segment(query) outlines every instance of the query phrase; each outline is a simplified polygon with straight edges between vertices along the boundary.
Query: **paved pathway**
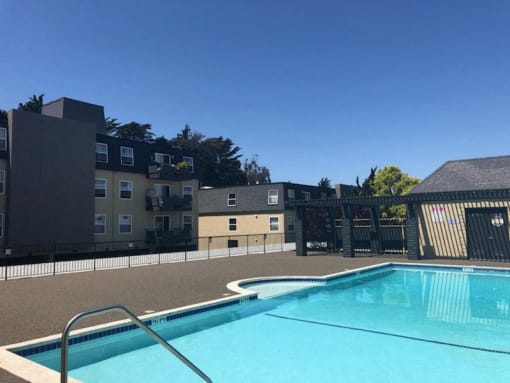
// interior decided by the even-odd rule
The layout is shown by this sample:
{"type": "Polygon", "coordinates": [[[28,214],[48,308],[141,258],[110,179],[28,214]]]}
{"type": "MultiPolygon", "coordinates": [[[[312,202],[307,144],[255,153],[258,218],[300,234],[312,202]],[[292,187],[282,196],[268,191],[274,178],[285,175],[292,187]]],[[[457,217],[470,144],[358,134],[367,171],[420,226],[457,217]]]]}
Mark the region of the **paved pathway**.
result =
{"type": "MultiPolygon", "coordinates": [[[[227,283],[234,280],[260,276],[287,275],[324,275],[383,262],[396,261],[408,262],[402,258],[380,257],[366,257],[348,258],[332,255],[313,255],[305,257],[297,257],[294,252],[258,254],[227,258],[139,267],[128,269],[109,270],[5,281],[0,281],[0,346],[60,333],[70,318],[79,312],[104,305],[119,304],[124,305],[138,315],[143,315],[146,310],[159,311],[223,297],[231,292],[225,287],[227,283]]],[[[96,323],[103,323],[118,319],[125,319],[115,313],[81,322],[81,326],[89,326],[96,323]]],[[[16,383],[24,381],[2,370],[0,361],[0,383],[16,383]]],[[[472,265],[477,263],[472,261],[451,261],[445,260],[441,263],[472,265]]],[[[483,262],[478,265],[508,267],[509,264],[483,262]]],[[[423,261],[423,263],[440,263],[438,260],[423,261]]]]}

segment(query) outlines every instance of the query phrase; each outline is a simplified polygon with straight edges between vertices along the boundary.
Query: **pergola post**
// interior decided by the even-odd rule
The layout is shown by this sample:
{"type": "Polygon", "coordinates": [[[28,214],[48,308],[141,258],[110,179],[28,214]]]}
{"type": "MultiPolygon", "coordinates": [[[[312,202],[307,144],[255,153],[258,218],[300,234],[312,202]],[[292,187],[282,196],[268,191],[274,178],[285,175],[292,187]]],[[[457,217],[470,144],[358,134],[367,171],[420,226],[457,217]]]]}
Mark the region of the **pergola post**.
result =
{"type": "Polygon", "coordinates": [[[295,232],[296,244],[296,256],[307,256],[307,249],[306,226],[306,208],[302,207],[297,207],[296,212],[295,232]]]}
{"type": "Polygon", "coordinates": [[[378,208],[376,207],[370,207],[370,242],[371,250],[372,254],[380,254],[381,250],[381,247],[379,223],[378,208]]]}
{"type": "Polygon", "coordinates": [[[414,203],[407,203],[407,215],[406,234],[408,255],[408,259],[413,260],[420,260],[419,235],[418,220],[414,203]]]}
{"type": "Polygon", "coordinates": [[[353,230],[352,209],[350,205],[344,204],[346,205],[342,205],[342,212],[343,216],[342,225],[342,231],[343,253],[343,257],[354,257],[355,255],[354,251],[353,230]]]}

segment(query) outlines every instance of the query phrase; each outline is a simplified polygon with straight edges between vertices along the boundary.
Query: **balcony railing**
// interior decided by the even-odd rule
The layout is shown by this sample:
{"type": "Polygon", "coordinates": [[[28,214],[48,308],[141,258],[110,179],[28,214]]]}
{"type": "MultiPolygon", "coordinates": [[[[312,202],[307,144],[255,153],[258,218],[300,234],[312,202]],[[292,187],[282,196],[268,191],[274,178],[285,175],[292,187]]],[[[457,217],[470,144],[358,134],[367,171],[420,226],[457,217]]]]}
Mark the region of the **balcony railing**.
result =
{"type": "Polygon", "coordinates": [[[193,175],[192,168],[188,167],[179,167],[173,164],[160,164],[155,162],[148,166],[148,177],[154,179],[177,180],[190,179],[193,175]]]}
{"type": "Polygon", "coordinates": [[[167,197],[155,196],[146,196],[146,211],[184,211],[192,209],[192,205],[191,200],[183,198],[176,195],[172,195],[167,197]]]}

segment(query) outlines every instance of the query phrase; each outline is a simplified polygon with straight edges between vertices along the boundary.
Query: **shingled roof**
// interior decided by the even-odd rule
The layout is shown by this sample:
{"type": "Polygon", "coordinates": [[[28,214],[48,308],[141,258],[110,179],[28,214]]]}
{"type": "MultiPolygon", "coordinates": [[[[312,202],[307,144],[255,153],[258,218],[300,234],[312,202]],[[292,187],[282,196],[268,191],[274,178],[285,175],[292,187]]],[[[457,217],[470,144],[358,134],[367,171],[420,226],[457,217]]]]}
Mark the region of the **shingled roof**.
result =
{"type": "Polygon", "coordinates": [[[492,157],[449,161],[444,164],[414,188],[410,193],[424,193],[454,191],[489,190],[502,189],[510,189],[510,156],[501,156],[497,157],[492,157]]]}

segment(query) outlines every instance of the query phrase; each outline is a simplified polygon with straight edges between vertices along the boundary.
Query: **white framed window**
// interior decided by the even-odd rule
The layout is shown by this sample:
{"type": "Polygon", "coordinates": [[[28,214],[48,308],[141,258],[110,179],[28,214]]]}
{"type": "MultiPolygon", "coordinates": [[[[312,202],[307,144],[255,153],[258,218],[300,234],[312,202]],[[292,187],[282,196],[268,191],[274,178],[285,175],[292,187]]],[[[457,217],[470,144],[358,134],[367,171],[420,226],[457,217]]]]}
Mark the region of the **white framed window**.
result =
{"type": "Polygon", "coordinates": [[[106,233],[106,215],[104,214],[95,214],[95,234],[100,235],[102,235],[106,233]]]}
{"type": "Polygon", "coordinates": [[[229,218],[228,221],[228,230],[231,231],[237,231],[237,218],[229,218]]]}
{"type": "Polygon", "coordinates": [[[121,146],[120,149],[120,153],[121,165],[132,166],[134,166],[134,152],[133,148],[121,146]]]}
{"type": "Polygon", "coordinates": [[[96,162],[107,163],[108,163],[108,145],[104,143],[100,143],[96,142],[96,162]]]}
{"type": "Polygon", "coordinates": [[[321,192],[321,199],[327,199],[327,193],[323,192],[321,192]]]}
{"type": "Polygon", "coordinates": [[[133,182],[129,180],[120,180],[119,183],[119,198],[122,199],[132,199],[133,197],[133,182]]]}
{"type": "Polygon", "coordinates": [[[107,179],[103,178],[96,178],[95,181],[95,197],[98,198],[106,198],[107,196],[107,179]]]}
{"type": "Polygon", "coordinates": [[[305,200],[309,200],[311,199],[310,194],[310,192],[303,191],[302,193],[304,201],[305,200]]]}
{"type": "Polygon", "coordinates": [[[268,204],[270,205],[274,204],[278,204],[278,190],[268,190],[268,204]]]}
{"type": "Polygon", "coordinates": [[[0,127],[0,150],[5,151],[7,150],[7,128],[2,127],[1,129],[0,127]]]}
{"type": "Polygon", "coordinates": [[[183,198],[187,201],[192,201],[193,193],[193,188],[192,186],[184,185],[183,188],[183,194],[182,192],[183,198]]]}
{"type": "Polygon", "coordinates": [[[231,207],[236,206],[236,193],[228,193],[227,204],[227,206],[231,207]]]}
{"type": "Polygon", "coordinates": [[[188,231],[191,232],[193,227],[193,216],[191,215],[183,215],[182,220],[182,227],[184,231],[188,231]]]}
{"type": "Polygon", "coordinates": [[[185,156],[183,156],[183,160],[187,165],[191,173],[195,172],[194,171],[194,161],[193,157],[185,156]]]}
{"type": "Polygon", "coordinates": [[[288,199],[291,200],[295,200],[295,190],[293,189],[288,189],[287,191],[288,195],[288,199]]]}
{"type": "Polygon", "coordinates": [[[295,230],[295,216],[291,215],[290,215],[286,217],[287,229],[288,232],[294,232],[295,230]]]}
{"type": "Polygon", "coordinates": [[[279,231],[279,217],[270,217],[270,231],[279,231]]]}
{"type": "Polygon", "coordinates": [[[120,214],[118,218],[119,226],[119,234],[131,234],[132,232],[132,227],[133,219],[132,215],[126,214],[120,214]]]}
{"type": "Polygon", "coordinates": [[[4,214],[0,214],[0,238],[3,238],[4,236],[4,214]]]}
{"type": "Polygon", "coordinates": [[[158,216],[154,216],[154,220],[153,224],[156,231],[165,232],[169,232],[170,230],[171,224],[171,220],[170,216],[160,216],[156,215],[158,216]]]}
{"type": "Polygon", "coordinates": [[[160,164],[161,165],[170,165],[171,163],[171,156],[170,154],[160,153],[156,152],[155,154],[154,152],[154,161],[160,164]]]}
{"type": "Polygon", "coordinates": [[[6,174],[5,170],[0,170],[0,194],[5,194],[6,184],[5,186],[6,178],[6,174]]]}
{"type": "Polygon", "coordinates": [[[340,219],[336,218],[335,221],[335,227],[337,228],[341,228],[342,226],[342,219],[340,219]]]}

